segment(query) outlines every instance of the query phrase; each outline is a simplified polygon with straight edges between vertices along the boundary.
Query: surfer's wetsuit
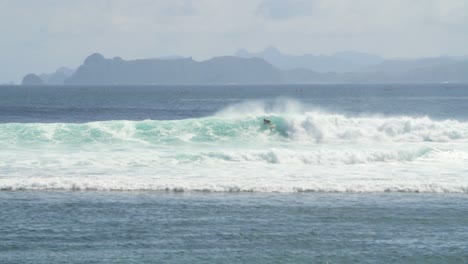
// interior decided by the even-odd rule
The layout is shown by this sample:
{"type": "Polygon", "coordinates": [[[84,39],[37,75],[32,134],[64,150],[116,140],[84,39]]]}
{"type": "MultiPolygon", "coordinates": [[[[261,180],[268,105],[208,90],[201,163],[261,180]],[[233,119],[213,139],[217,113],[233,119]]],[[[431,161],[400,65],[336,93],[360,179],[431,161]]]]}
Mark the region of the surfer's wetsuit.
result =
{"type": "Polygon", "coordinates": [[[266,119],[262,119],[264,120],[264,125],[267,125],[270,129],[271,130],[275,128],[275,126],[271,121],[271,120],[266,119]]]}

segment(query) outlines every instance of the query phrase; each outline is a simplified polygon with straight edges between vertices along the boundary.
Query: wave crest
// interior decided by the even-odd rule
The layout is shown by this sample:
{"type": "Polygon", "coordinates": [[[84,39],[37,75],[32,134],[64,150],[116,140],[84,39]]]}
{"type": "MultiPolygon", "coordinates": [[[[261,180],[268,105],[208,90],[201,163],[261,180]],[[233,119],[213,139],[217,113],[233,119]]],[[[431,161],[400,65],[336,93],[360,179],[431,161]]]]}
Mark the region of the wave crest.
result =
{"type": "Polygon", "coordinates": [[[163,144],[170,145],[198,143],[228,143],[237,144],[257,142],[271,144],[284,142],[317,143],[334,143],[389,142],[448,142],[464,140],[468,139],[468,123],[452,120],[437,121],[426,117],[351,117],[339,114],[319,112],[307,112],[300,114],[281,114],[272,113],[258,116],[232,117],[212,117],[172,121],[111,121],[76,124],[59,123],[51,124],[20,124],[16,123],[6,124],[0,124],[0,142],[5,145],[51,144],[76,145],[127,143],[142,144],[163,144]],[[263,124],[263,118],[269,119],[277,126],[272,130],[263,124]]]}

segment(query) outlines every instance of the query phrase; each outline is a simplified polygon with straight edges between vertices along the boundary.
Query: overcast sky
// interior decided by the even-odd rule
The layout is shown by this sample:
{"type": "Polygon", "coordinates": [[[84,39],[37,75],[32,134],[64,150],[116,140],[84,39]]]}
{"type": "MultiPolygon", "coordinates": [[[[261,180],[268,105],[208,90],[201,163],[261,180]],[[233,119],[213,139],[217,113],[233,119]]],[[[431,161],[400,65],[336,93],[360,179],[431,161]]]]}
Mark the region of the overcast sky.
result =
{"type": "Polygon", "coordinates": [[[258,51],[272,45],[287,53],[298,54],[304,53],[327,54],[345,50],[354,50],[378,54],[388,57],[412,57],[468,54],[468,0],[78,0],[0,0],[0,83],[11,81],[19,82],[24,74],[31,72],[52,72],[59,66],[77,67],[86,56],[97,51],[108,57],[120,56],[126,59],[155,57],[176,54],[202,59],[220,55],[233,54],[238,48],[245,48],[251,51],[258,51]]]}

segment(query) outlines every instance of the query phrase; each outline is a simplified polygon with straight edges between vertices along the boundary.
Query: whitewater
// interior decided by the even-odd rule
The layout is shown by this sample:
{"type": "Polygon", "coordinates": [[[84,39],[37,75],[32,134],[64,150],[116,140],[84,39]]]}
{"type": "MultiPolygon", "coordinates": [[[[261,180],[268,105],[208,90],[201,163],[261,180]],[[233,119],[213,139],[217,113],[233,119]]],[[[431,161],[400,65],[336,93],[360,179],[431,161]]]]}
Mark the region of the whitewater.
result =
{"type": "Polygon", "coordinates": [[[444,118],[437,119],[423,115],[384,115],[373,113],[349,114],[328,109],[294,99],[278,98],[272,101],[260,100],[245,100],[234,102],[207,116],[169,120],[115,120],[72,123],[56,122],[0,123],[0,190],[68,190],[91,191],[162,191],[177,192],[190,191],[217,192],[349,192],[354,193],[381,192],[468,193],[468,121],[444,118]],[[262,123],[264,117],[270,120],[277,126],[272,129],[262,123]]]}
{"type": "Polygon", "coordinates": [[[172,263],[467,263],[468,218],[468,86],[464,84],[318,84],[310,85],[112,86],[1,86],[0,91],[0,256],[1,263],[153,263],[157,260],[172,263]],[[264,125],[263,119],[270,119],[276,128],[264,125]]]}

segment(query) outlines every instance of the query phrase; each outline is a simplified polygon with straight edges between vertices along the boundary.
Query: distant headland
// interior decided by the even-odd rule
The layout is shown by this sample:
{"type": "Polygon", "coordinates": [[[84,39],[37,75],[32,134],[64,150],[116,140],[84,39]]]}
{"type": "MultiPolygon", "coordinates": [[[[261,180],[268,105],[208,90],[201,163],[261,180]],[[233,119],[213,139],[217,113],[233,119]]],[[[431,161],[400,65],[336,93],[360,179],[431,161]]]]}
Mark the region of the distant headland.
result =
{"type": "Polygon", "coordinates": [[[468,83],[468,57],[444,57],[413,59],[385,59],[380,56],[352,51],[337,53],[333,55],[288,55],[282,53],[273,46],[262,52],[252,53],[245,50],[240,50],[233,56],[222,56],[203,61],[196,61],[189,57],[174,56],[152,59],[125,60],[119,57],[107,58],[98,53],[90,54],[76,70],[62,67],[53,73],[36,75],[31,72],[23,77],[22,85],[138,85],[217,84],[303,84],[326,83],[468,83]]]}

